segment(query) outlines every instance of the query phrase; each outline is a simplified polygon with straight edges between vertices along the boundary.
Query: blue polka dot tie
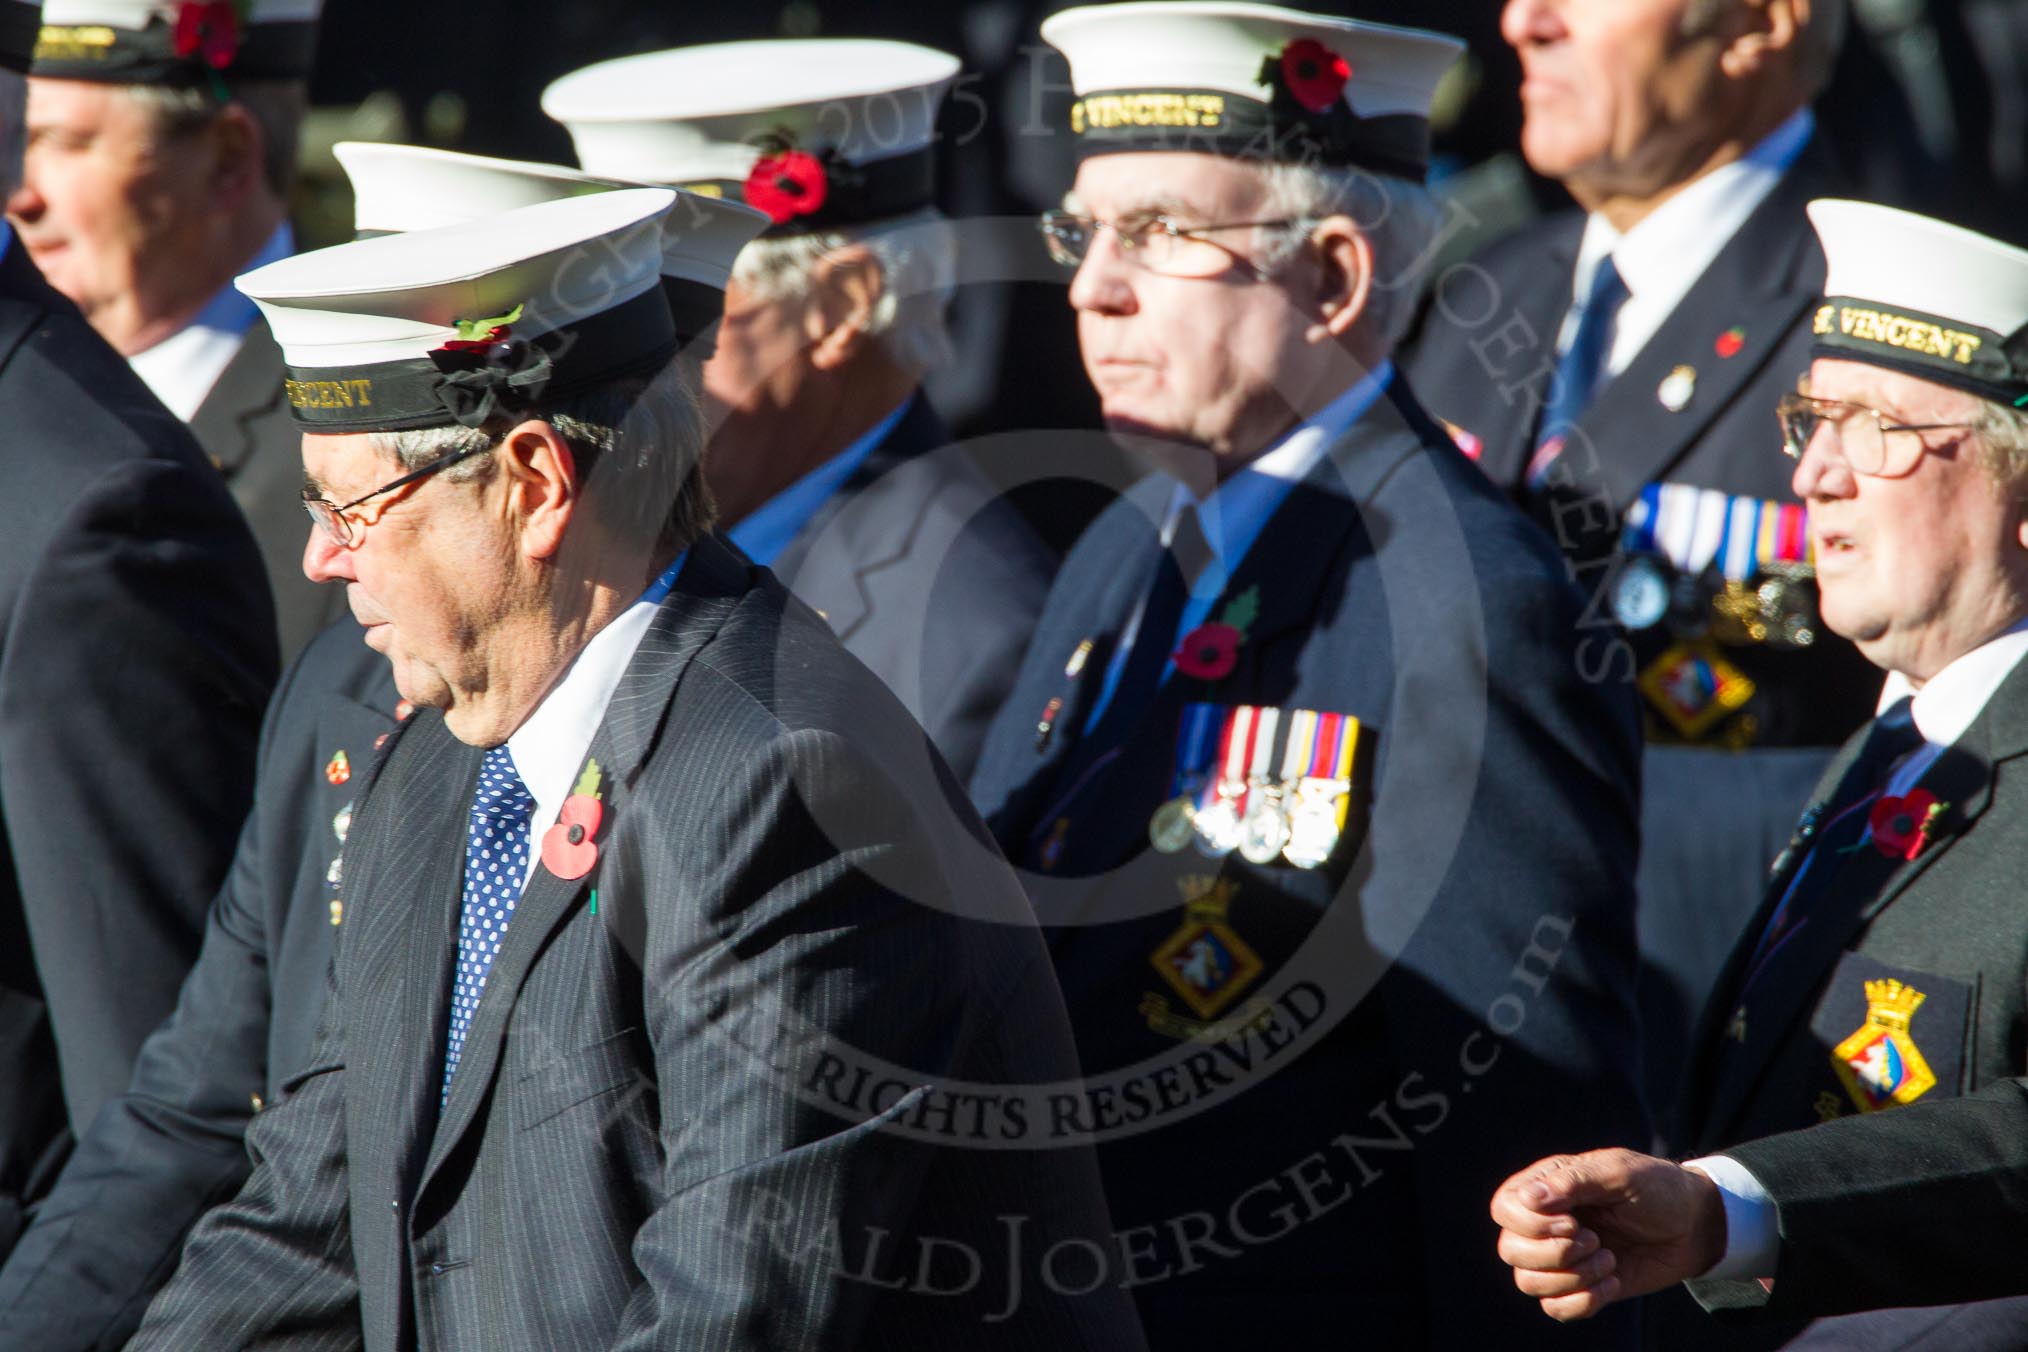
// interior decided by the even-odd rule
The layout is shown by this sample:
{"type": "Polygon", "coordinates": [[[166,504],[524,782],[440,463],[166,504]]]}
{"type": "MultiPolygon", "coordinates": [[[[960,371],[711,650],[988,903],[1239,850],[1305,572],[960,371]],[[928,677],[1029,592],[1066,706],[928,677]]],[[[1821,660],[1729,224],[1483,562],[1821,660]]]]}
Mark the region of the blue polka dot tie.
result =
{"type": "Polygon", "coordinates": [[[535,801],[521,780],[507,747],[503,744],[486,752],[470,812],[457,964],[444,1071],[443,1101],[447,1103],[450,1086],[493,959],[498,955],[508,923],[523,889],[529,851],[529,823],[535,801]]]}

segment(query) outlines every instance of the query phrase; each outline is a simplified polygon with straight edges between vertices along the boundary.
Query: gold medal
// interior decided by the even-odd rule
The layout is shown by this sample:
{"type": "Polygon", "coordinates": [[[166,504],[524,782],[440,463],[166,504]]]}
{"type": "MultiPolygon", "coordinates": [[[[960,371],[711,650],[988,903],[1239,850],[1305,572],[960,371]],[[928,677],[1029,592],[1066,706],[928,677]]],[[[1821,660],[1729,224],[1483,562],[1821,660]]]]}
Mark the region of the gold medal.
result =
{"type": "Polygon", "coordinates": [[[1187,796],[1180,796],[1161,803],[1152,816],[1149,825],[1149,835],[1152,846],[1164,855],[1177,853],[1188,847],[1196,835],[1194,802],[1187,796]]]}

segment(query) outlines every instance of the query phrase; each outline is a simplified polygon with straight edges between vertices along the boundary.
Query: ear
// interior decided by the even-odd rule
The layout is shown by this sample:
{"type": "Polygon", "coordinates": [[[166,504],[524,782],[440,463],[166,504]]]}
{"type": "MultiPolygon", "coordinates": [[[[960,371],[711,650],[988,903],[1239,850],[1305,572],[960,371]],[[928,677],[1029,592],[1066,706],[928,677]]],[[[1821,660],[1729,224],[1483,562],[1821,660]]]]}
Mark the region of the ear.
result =
{"type": "Polygon", "coordinates": [[[512,428],[495,454],[506,478],[504,507],[515,522],[523,555],[533,559],[554,559],[580,501],[581,490],[575,458],[568,444],[549,422],[532,419],[512,428]]]}
{"type": "Polygon", "coordinates": [[[1761,72],[1769,61],[1793,51],[1800,34],[1810,21],[1812,0],[1749,0],[1735,9],[1737,31],[1730,33],[1720,57],[1720,68],[1729,79],[1739,80],[1749,78],[1761,72]]]}
{"type": "Polygon", "coordinates": [[[877,257],[864,244],[852,244],[826,254],[812,270],[812,303],[804,314],[812,364],[820,371],[834,371],[848,364],[872,340],[868,330],[885,290],[885,277],[877,257]]]}
{"type": "Polygon", "coordinates": [[[1319,265],[1312,295],[1308,300],[1315,318],[1304,336],[1311,342],[1345,339],[1363,314],[1373,291],[1374,254],[1369,240],[1347,215],[1336,214],[1315,225],[1308,239],[1319,265]]]}
{"type": "Polygon", "coordinates": [[[233,102],[221,109],[209,126],[211,194],[221,212],[235,212],[265,186],[265,139],[259,125],[242,105],[233,102]]]}

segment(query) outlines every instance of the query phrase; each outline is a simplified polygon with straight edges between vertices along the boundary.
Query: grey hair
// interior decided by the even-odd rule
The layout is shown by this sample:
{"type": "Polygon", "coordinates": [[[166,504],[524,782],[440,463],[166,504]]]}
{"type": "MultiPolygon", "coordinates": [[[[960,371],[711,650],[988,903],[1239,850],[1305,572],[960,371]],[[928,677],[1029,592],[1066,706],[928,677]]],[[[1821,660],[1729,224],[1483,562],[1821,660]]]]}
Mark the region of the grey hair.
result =
{"type": "Polygon", "coordinates": [[[952,351],[945,316],[956,282],[956,244],[949,222],[941,212],[931,209],[862,227],[754,240],[741,249],[731,277],[743,290],[766,302],[801,301],[812,293],[816,265],[829,254],[856,244],[868,249],[881,271],[883,290],[867,327],[893,361],[917,378],[950,360],[952,351]]]}
{"type": "Polygon", "coordinates": [[[1268,246],[1257,261],[1262,271],[1273,271],[1302,250],[1314,225],[1332,215],[1347,215],[1372,247],[1374,274],[1364,317],[1391,345],[1403,336],[1411,322],[1422,276],[1429,263],[1443,213],[1427,187],[1404,179],[1355,168],[1330,168],[1309,164],[1275,164],[1264,167],[1266,186],[1259,212],[1263,219],[1291,219],[1293,224],[1268,233],[1268,246]]]}
{"type": "Polygon", "coordinates": [[[587,503],[614,537],[629,542],[651,538],[671,549],[686,548],[710,529],[717,511],[702,474],[704,422],[689,364],[678,359],[652,377],[617,380],[521,413],[497,416],[478,428],[455,426],[375,433],[370,439],[376,450],[410,472],[468,450],[474,457],[445,468],[441,477],[454,483],[483,483],[498,472],[494,457],[478,453],[496,447],[517,424],[534,419],[549,423],[572,450],[587,503]]]}
{"type": "Polygon", "coordinates": [[[1975,452],[1978,458],[2004,492],[2017,500],[2028,499],[2028,412],[1991,400],[1977,399],[1977,412],[1971,420],[1976,430],[1975,452]]]}
{"type": "MultiPolygon", "coordinates": [[[[286,198],[294,184],[298,164],[301,129],[307,110],[307,89],[301,80],[246,80],[230,85],[231,102],[240,105],[260,130],[263,142],[263,178],[275,196],[286,198]]],[[[157,136],[167,139],[199,130],[217,117],[223,107],[211,91],[202,87],[123,85],[124,93],[142,108],[157,136]]]]}
{"type": "Polygon", "coordinates": [[[12,71],[0,69],[0,193],[10,194],[20,184],[23,155],[25,147],[27,82],[24,76],[12,71]]]}

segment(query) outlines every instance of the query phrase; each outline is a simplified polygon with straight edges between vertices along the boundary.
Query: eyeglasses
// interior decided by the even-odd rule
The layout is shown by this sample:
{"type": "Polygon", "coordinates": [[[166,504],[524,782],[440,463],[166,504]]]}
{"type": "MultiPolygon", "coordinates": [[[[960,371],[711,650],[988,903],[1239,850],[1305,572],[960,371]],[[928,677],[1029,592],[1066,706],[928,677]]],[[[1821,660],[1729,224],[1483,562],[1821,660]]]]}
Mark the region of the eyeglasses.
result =
{"type": "Polygon", "coordinates": [[[1213,276],[1241,259],[1232,250],[1204,236],[1214,232],[1240,229],[1285,227],[1301,223],[1302,217],[1185,226],[1164,215],[1136,216],[1120,222],[1109,222],[1060,210],[1044,211],[1038,223],[1053,261],[1073,269],[1082,263],[1102,228],[1113,231],[1123,257],[1150,271],[1167,276],[1198,278],[1213,276]]]}
{"type": "Polygon", "coordinates": [[[496,442],[451,453],[343,505],[335,505],[308,488],[302,489],[302,502],[311,519],[339,547],[350,548],[363,536],[364,522],[356,534],[346,514],[363,503],[428,477],[455,464],[495,449],[496,442]]]}
{"type": "Polygon", "coordinates": [[[1828,428],[1837,441],[1840,456],[1855,473],[1872,477],[1899,477],[1912,472],[1925,448],[1919,437],[1890,442],[1888,434],[1917,433],[1934,430],[1977,431],[1975,424],[1959,423],[1908,424],[1888,422],[1887,415],[1866,406],[1790,392],[1779,399],[1776,412],[1782,428],[1784,449],[1790,457],[1800,459],[1819,430],[1828,428]]]}

